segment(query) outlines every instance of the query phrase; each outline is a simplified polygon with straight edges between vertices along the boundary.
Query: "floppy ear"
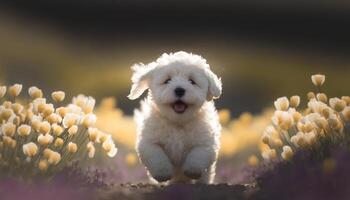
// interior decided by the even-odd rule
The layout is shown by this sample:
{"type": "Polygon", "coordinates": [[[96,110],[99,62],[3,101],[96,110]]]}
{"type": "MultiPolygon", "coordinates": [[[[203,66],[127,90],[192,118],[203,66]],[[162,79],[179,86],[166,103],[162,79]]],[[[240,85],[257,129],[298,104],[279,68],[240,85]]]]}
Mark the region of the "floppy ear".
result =
{"type": "Polygon", "coordinates": [[[132,100],[139,98],[149,87],[148,82],[150,78],[151,71],[152,71],[150,67],[145,65],[141,63],[140,63],[132,66],[131,69],[133,70],[133,74],[131,79],[133,84],[132,85],[128,98],[132,100]]]}
{"type": "Polygon", "coordinates": [[[210,100],[219,98],[222,92],[222,85],[221,78],[219,78],[209,69],[207,70],[206,71],[206,75],[208,79],[209,84],[208,88],[207,99],[209,102],[210,100]]]}

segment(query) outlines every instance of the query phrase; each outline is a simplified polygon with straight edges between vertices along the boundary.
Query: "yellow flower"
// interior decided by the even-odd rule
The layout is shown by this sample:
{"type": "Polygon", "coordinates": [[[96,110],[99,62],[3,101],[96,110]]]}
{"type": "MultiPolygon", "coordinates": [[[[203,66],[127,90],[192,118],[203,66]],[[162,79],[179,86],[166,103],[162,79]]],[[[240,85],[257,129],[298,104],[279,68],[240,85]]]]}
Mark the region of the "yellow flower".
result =
{"type": "Polygon", "coordinates": [[[312,81],[315,86],[322,86],[324,84],[325,80],[325,75],[317,74],[316,75],[312,75],[311,78],[312,81]]]}
{"type": "Polygon", "coordinates": [[[42,113],[45,115],[43,116],[48,116],[52,114],[54,112],[54,108],[53,104],[45,104],[44,109],[42,113]]]}
{"type": "Polygon", "coordinates": [[[289,106],[289,99],[288,101],[287,97],[280,97],[282,98],[278,98],[274,103],[276,110],[284,111],[288,110],[289,106]]]}
{"type": "Polygon", "coordinates": [[[68,147],[67,145],[68,152],[73,153],[75,153],[76,152],[78,148],[76,144],[72,142],[69,142],[68,147]]]}
{"type": "Polygon", "coordinates": [[[1,128],[2,132],[5,136],[13,137],[16,131],[16,126],[12,123],[8,122],[8,123],[3,124],[1,128]]]}
{"type": "Polygon", "coordinates": [[[43,95],[42,90],[34,86],[33,86],[29,88],[28,91],[29,96],[33,99],[40,98],[42,98],[43,95]]]}
{"type": "Polygon", "coordinates": [[[15,97],[19,95],[22,89],[22,85],[20,84],[15,84],[9,87],[9,91],[8,91],[11,96],[15,97]]]}
{"type": "Polygon", "coordinates": [[[23,136],[28,136],[31,132],[31,126],[24,124],[20,125],[17,129],[17,131],[18,135],[23,136]]]}
{"type": "Polygon", "coordinates": [[[38,148],[36,144],[32,142],[28,143],[23,145],[23,153],[28,157],[32,157],[36,155],[38,151],[38,148]]]}
{"type": "Polygon", "coordinates": [[[6,93],[6,88],[7,90],[6,86],[0,86],[0,98],[3,98],[4,97],[6,93]]]}
{"type": "Polygon", "coordinates": [[[52,99],[56,102],[60,102],[64,100],[65,96],[65,92],[61,91],[56,91],[54,92],[53,92],[51,96],[52,96],[52,99]]]}

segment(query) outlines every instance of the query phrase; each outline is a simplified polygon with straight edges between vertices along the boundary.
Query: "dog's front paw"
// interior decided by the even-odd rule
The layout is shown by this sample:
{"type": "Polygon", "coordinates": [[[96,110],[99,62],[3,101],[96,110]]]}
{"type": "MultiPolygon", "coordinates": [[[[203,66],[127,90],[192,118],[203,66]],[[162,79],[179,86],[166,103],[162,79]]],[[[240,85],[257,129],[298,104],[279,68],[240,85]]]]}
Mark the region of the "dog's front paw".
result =
{"type": "Polygon", "coordinates": [[[188,177],[188,178],[195,179],[199,179],[201,177],[202,173],[202,169],[198,167],[192,166],[188,164],[187,165],[185,164],[183,168],[184,175],[188,177]]]}
{"type": "Polygon", "coordinates": [[[163,182],[167,181],[171,179],[173,175],[173,169],[170,167],[165,167],[167,168],[158,169],[154,171],[152,172],[154,173],[151,172],[152,177],[157,181],[159,182],[163,182]]]}
{"type": "Polygon", "coordinates": [[[158,182],[165,182],[171,179],[173,177],[170,175],[155,175],[153,178],[158,182]]]}
{"type": "Polygon", "coordinates": [[[186,170],[184,171],[184,175],[188,177],[189,178],[194,179],[198,179],[200,178],[202,173],[200,171],[196,171],[186,170]]]}

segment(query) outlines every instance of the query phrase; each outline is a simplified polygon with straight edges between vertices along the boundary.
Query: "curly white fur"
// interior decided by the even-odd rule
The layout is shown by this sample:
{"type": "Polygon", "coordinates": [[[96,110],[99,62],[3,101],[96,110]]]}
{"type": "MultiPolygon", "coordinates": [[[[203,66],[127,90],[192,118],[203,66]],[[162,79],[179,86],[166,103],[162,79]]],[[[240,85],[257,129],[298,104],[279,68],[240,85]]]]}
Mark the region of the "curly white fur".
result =
{"type": "Polygon", "coordinates": [[[184,52],[175,52],[177,53],[164,54],[154,62],[145,65],[141,63],[133,66],[134,73],[132,77],[133,84],[129,96],[130,99],[135,99],[141,96],[143,92],[149,89],[148,96],[141,103],[141,109],[135,111],[135,117],[137,124],[137,135],[136,150],[142,163],[145,165],[150,177],[159,182],[169,181],[176,182],[191,182],[212,183],[215,175],[215,167],[218,153],[220,146],[220,134],[221,128],[216,110],[214,106],[213,98],[218,98],[221,94],[221,81],[211,70],[205,59],[200,56],[184,52]],[[177,95],[174,91],[178,88],[182,88],[185,92],[182,96],[177,95]],[[180,102],[179,108],[174,104],[180,102]]]}

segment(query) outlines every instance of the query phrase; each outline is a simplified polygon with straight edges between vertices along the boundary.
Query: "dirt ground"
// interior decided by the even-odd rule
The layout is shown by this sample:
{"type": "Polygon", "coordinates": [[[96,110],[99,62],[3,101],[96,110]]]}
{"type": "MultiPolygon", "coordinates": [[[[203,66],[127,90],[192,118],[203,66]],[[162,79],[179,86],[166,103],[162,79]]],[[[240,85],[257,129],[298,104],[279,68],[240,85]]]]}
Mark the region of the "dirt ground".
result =
{"type": "Polygon", "coordinates": [[[138,199],[153,200],[163,199],[170,200],[192,200],[196,199],[207,200],[215,199],[226,200],[234,200],[249,199],[256,190],[255,185],[239,185],[217,184],[213,185],[195,184],[178,184],[166,186],[161,186],[139,183],[141,184],[123,184],[114,186],[112,190],[103,194],[103,199],[108,200],[112,199],[125,200],[134,200],[138,199]]]}

